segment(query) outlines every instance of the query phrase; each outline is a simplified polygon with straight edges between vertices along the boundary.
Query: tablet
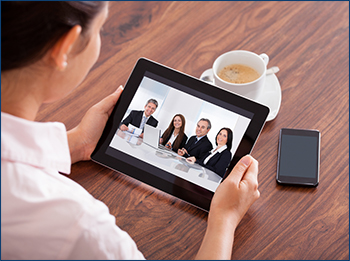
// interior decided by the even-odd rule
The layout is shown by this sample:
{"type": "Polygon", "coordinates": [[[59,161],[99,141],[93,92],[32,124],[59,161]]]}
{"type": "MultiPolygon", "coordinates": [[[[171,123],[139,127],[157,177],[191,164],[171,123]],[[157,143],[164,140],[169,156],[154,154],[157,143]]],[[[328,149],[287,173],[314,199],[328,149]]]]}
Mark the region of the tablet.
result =
{"type": "MultiPolygon", "coordinates": [[[[140,58],[137,62],[111,115],[100,139],[94,151],[91,156],[92,160],[113,170],[120,172],[181,199],[201,209],[208,211],[214,193],[218,186],[229,173],[241,157],[251,152],[269,113],[269,108],[263,105],[210,84],[145,58],[140,58]],[[161,136],[169,127],[171,135],[175,120],[181,118],[181,125],[176,125],[177,130],[181,131],[183,139],[183,146],[189,154],[180,155],[176,149],[165,149],[160,144],[158,148],[150,145],[143,140],[145,134],[143,130],[145,124],[161,130],[161,136]],[[220,132],[226,135],[226,144],[222,146],[223,141],[216,139],[220,132]],[[199,157],[195,163],[188,162],[188,156],[195,156],[199,157]],[[212,151],[218,146],[217,140],[221,148],[220,153],[212,151]],[[149,116],[142,124],[142,115],[149,116]],[[193,142],[196,136],[201,136],[199,141],[193,142]],[[211,128],[207,128],[210,122],[211,128]],[[227,128],[222,132],[222,128],[227,128]]],[[[173,141],[173,146],[180,133],[173,141]]]]}

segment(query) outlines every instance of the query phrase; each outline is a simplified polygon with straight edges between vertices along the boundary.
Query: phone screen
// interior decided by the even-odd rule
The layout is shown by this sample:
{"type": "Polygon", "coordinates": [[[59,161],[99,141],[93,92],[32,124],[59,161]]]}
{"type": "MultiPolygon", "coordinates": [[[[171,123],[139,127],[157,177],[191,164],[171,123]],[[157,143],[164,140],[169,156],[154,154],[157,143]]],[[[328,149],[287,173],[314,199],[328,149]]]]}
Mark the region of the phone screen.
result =
{"type": "Polygon", "coordinates": [[[277,182],[280,183],[292,184],[311,185],[315,186],[318,184],[319,174],[319,155],[320,135],[319,131],[313,130],[287,129],[281,129],[280,133],[279,154],[277,170],[277,182]]]}

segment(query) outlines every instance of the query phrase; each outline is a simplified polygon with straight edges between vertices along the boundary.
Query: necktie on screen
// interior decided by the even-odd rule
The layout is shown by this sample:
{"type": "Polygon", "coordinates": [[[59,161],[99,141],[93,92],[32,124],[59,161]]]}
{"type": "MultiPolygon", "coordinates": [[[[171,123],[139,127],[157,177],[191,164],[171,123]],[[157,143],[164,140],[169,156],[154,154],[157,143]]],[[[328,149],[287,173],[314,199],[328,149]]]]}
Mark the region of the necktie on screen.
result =
{"type": "Polygon", "coordinates": [[[146,122],[146,118],[147,117],[143,116],[140,126],[140,129],[143,129],[146,122]]]}
{"type": "Polygon", "coordinates": [[[188,148],[188,150],[192,149],[196,144],[199,140],[197,137],[196,138],[195,142],[191,144],[188,148]]]}

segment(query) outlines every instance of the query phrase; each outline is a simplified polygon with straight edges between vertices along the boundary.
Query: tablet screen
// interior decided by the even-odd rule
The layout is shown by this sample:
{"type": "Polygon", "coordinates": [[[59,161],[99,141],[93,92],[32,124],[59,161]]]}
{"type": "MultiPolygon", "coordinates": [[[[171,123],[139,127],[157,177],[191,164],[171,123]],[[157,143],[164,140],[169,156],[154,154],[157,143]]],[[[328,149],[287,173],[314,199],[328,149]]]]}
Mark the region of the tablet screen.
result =
{"type": "Polygon", "coordinates": [[[123,94],[114,111],[99,144],[92,157],[96,161],[160,189],[184,200],[203,209],[208,210],[211,198],[220,183],[227,175],[239,158],[250,152],[262,128],[269,110],[264,106],[227,92],[184,74],[145,59],[140,59],[133,71],[125,87],[123,94]],[[167,148],[161,145],[155,146],[145,142],[144,135],[150,135],[143,130],[146,123],[159,130],[160,138],[169,138],[170,142],[175,147],[167,148]],[[181,144],[175,141],[179,135],[173,137],[175,125],[182,133],[181,144]],[[187,153],[183,155],[178,151],[185,147],[187,153]],[[195,163],[188,160],[193,156],[197,159],[195,163]],[[126,130],[121,128],[122,125],[127,126],[126,130]],[[141,118],[148,115],[145,121],[141,118]],[[175,119],[181,122],[175,123],[175,119]]]}

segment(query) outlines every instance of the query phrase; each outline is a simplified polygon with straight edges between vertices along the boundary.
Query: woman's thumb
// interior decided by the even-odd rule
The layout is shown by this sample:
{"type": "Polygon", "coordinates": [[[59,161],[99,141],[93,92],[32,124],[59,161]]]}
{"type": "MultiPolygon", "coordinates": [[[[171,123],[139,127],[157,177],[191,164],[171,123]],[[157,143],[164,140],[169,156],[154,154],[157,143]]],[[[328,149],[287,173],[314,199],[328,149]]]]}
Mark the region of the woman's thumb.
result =
{"type": "Polygon", "coordinates": [[[240,160],[235,166],[231,172],[230,175],[236,182],[238,184],[242,179],[246,171],[250,165],[252,161],[252,159],[250,155],[247,155],[240,159],[240,160]]]}

